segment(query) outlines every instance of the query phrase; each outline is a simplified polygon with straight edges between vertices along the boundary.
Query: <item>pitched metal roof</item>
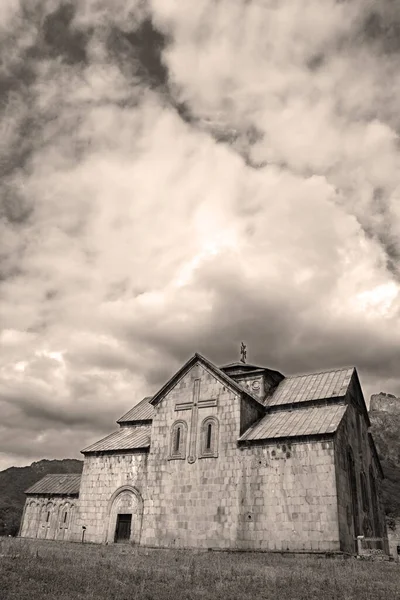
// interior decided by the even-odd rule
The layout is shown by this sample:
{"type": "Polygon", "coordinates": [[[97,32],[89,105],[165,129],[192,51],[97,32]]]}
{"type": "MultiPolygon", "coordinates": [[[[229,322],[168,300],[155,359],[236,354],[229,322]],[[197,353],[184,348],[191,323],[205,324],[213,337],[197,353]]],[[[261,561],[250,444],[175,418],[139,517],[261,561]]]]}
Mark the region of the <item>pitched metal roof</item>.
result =
{"type": "Polygon", "coordinates": [[[81,476],[80,474],[48,474],[25,491],[26,494],[37,494],[72,495],[78,495],[80,486],[81,476]]]}
{"type": "Polygon", "coordinates": [[[123,450],[144,449],[150,446],[151,425],[144,425],[146,426],[124,427],[112,433],[106,437],[82,450],[81,451],[83,454],[95,452],[102,452],[123,450]]]}
{"type": "Polygon", "coordinates": [[[265,400],[265,405],[269,407],[289,404],[300,403],[315,400],[345,396],[355,369],[352,367],[311,374],[288,377],[282,380],[277,387],[272,395],[265,400]]]}
{"type": "Polygon", "coordinates": [[[148,420],[152,420],[155,412],[153,405],[150,404],[151,396],[149,396],[144,398],[136,405],[125,414],[121,418],[117,420],[117,423],[121,423],[139,421],[148,420]]]}
{"type": "Polygon", "coordinates": [[[284,438],[302,436],[311,436],[328,434],[336,431],[347,409],[347,405],[336,405],[321,406],[304,408],[288,411],[286,410],[273,412],[268,414],[245,432],[239,439],[239,441],[261,440],[265,439],[284,438]]]}

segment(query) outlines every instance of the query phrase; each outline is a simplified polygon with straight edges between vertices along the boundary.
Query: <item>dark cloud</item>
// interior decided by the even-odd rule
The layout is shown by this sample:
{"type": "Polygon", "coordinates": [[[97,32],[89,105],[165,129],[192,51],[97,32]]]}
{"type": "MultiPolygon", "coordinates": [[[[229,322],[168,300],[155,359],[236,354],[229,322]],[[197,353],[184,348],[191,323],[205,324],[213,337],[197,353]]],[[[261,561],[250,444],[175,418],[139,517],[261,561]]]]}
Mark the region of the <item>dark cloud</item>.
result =
{"type": "Polygon", "coordinates": [[[74,28],[73,22],[76,11],[76,5],[68,2],[61,4],[54,12],[47,15],[44,20],[42,30],[43,34],[44,48],[51,57],[60,56],[68,64],[72,65],[87,62],[87,45],[90,38],[91,31],[80,31],[74,28]]]}
{"type": "MultiPolygon", "coordinates": [[[[35,80],[36,76],[32,67],[32,65],[27,57],[22,57],[13,65],[12,70],[2,72],[0,76],[0,108],[4,109],[9,101],[9,94],[13,92],[17,92],[24,87],[29,87],[35,80]]],[[[6,50],[7,45],[3,40],[3,44],[0,43],[0,49],[6,50]]]]}
{"type": "Polygon", "coordinates": [[[0,203],[0,219],[3,218],[7,220],[10,224],[19,225],[27,222],[32,215],[33,207],[27,198],[13,186],[3,183],[2,190],[2,199],[0,203]]]}
{"type": "Polygon", "coordinates": [[[316,71],[324,66],[325,61],[325,57],[323,53],[317,53],[308,59],[307,63],[307,67],[312,71],[316,71]]]}
{"type": "Polygon", "coordinates": [[[378,3],[376,3],[376,7],[369,12],[366,16],[362,26],[362,31],[366,39],[371,42],[377,44],[378,48],[382,50],[385,54],[399,53],[400,49],[400,4],[397,0],[390,2],[386,1],[378,3]]]}
{"type": "Polygon", "coordinates": [[[107,44],[110,51],[124,72],[140,77],[144,83],[148,85],[152,88],[166,87],[168,83],[168,70],[163,59],[163,53],[168,43],[166,36],[161,32],[155,28],[151,18],[147,17],[140,23],[138,23],[136,28],[129,30],[124,30],[114,27],[109,32],[107,44]]]}

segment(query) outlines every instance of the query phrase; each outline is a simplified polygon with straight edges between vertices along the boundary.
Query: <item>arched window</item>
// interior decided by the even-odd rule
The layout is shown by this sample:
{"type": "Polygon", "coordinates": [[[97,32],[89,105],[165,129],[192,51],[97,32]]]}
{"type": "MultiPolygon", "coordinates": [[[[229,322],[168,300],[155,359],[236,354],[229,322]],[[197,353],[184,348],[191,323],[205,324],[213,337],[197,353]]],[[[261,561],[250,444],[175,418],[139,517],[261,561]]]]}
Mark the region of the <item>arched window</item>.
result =
{"type": "Polygon", "coordinates": [[[207,450],[211,450],[212,444],[212,431],[213,425],[210,421],[207,425],[206,432],[206,440],[205,449],[207,450]]]}
{"type": "Polygon", "coordinates": [[[65,503],[65,504],[61,506],[60,523],[60,527],[63,528],[67,529],[69,524],[70,511],[70,507],[69,503],[65,503]]]}
{"type": "Polygon", "coordinates": [[[44,526],[46,527],[50,527],[53,511],[53,504],[49,501],[47,504],[43,506],[42,513],[42,522],[44,522],[44,526]]]}
{"type": "Polygon", "coordinates": [[[171,430],[170,455],[170,459],[184,459],[186,456],[186,454],[187,425],[185,421],[180,420],[175,422],[172,427],[171,430]]]}
{"type": "Polygon", "coordinates": [[[208,417],[202,422],[201,429],[201,448],[200,457],[218,457],[218,448],[219,426],[218,420],[214,417],[208,417]]]}
{"type": "Polygon", "coordinates": [[[182,435],[181,437],[182,425],[178,425],[175,430],[174,443],[174,453],[179,453],[180,451],[180,446],[182,435]]]}

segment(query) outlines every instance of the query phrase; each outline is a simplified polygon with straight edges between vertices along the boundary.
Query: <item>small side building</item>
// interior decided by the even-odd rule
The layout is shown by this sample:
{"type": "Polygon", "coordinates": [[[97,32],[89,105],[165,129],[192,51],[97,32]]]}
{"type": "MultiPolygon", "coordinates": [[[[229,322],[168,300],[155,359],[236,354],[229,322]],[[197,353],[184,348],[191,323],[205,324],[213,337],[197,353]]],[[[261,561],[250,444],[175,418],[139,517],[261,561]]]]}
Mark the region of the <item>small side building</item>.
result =
{"type": "Polygon", "coordinates": [[[60,540],[72,540],[75,523],[76,511],[81,479],[81,474],[49,474],[25,491],[27,496],[21,523],[20,537],[60,540]]]}

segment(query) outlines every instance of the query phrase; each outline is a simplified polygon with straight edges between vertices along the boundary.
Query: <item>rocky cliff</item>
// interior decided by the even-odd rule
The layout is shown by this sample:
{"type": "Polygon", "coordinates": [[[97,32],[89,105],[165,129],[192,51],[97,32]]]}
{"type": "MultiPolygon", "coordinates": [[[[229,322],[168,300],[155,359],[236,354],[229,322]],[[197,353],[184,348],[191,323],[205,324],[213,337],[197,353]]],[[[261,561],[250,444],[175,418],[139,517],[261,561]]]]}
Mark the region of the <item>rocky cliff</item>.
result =
{"type": "Polygon", "coordinates": [[[385,476],[383,487],[383,496],[385,508],[389,523],[400,517],[400,399],[393,395],[382,392],[371,396],[370,408],[371,432],[373,434],[385,476]]]}

